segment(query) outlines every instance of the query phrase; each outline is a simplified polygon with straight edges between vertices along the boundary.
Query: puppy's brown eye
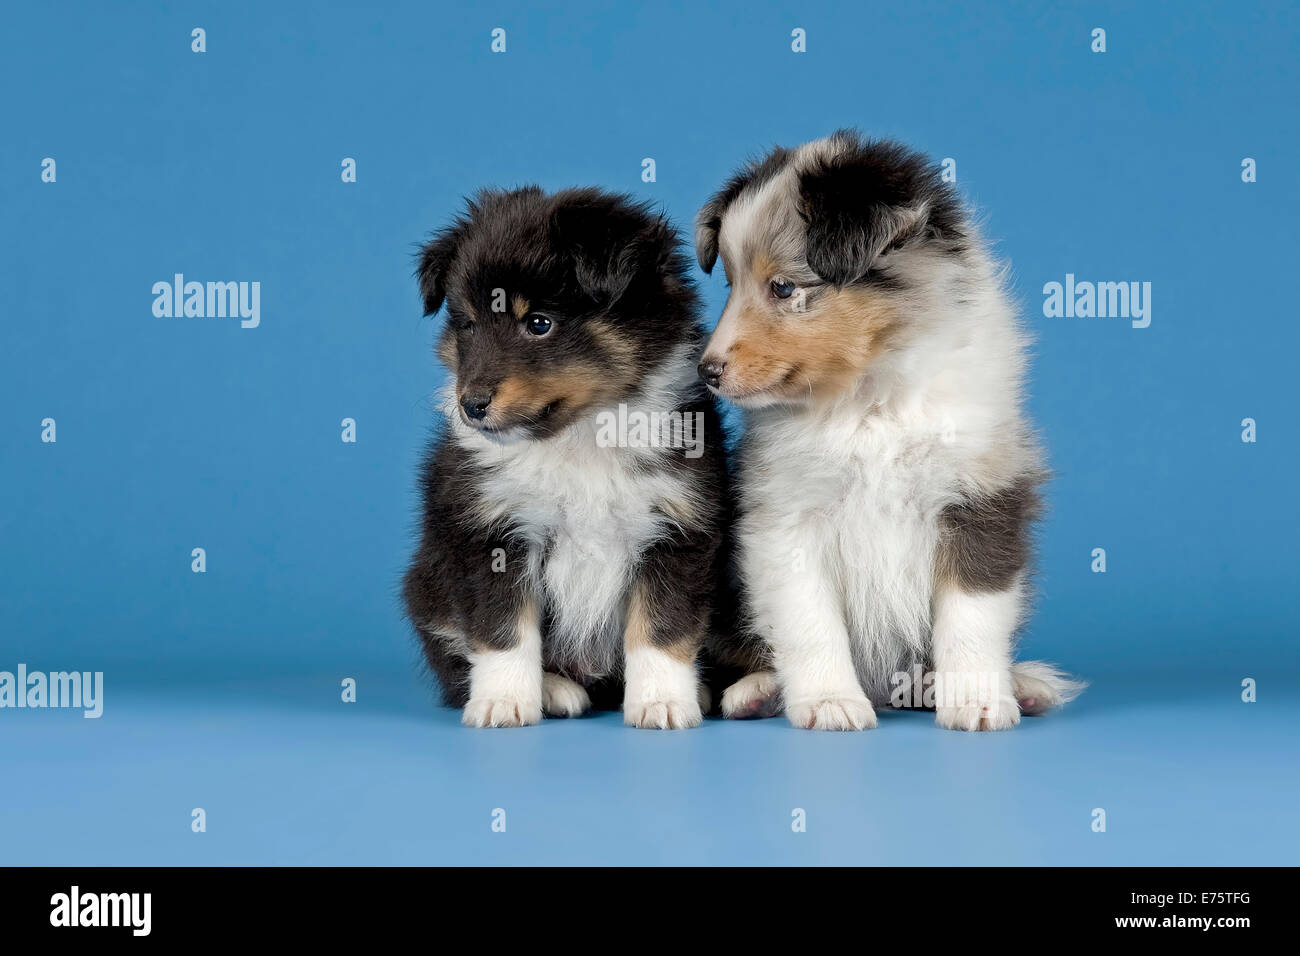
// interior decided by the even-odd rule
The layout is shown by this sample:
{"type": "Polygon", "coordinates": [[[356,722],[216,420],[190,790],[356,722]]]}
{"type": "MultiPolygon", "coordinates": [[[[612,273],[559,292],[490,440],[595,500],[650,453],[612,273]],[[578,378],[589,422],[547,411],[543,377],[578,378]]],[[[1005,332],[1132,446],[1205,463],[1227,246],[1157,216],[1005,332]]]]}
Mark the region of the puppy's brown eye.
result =
{"type": "Polygon", "coordinates": [[[527,317],[525,325],[528,332],[533,335],[539,337],[547,335],[551,330],[553,326],[553,322],[549,317],[538,314],[533,314],[527,317]]]}
{"type": "Polygon", "coordinates": [[[796,289],[796,285],[792,282],[781,277],[777,277],[772,280],[770,284],[771,293],[777,298],[782,299],[789,299],[796,289]]]}

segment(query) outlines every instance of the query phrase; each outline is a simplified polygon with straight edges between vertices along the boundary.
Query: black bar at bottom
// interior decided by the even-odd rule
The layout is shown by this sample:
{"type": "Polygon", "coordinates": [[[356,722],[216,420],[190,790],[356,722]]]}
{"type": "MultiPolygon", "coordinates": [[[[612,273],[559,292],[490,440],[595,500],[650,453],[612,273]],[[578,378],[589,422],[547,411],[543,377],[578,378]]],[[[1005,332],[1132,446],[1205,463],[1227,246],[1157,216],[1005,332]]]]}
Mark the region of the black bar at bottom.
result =
{"type": "Polygon", "coordinates": [[[1034,938],[1059,940],[1097,937],[1185,940],[1194,936],[1230,943],[1259,929],[1282,931],[1287,923],[1281,912],[1297,879],[1294,868],[1065,868],[659,869],[217,868],[71,868],[0,868],[0,922],[6,940],[72,938],[91,945],[110,937],[173,942],[382,940],[395,933],[423,932],[429,944],[473,945],[473,935],[494,948],[516,933],[539,943],[572,933],[572,945],[586,945],[608,932],[622,939],[659,935],[658,946],[727,946],[750,938],[771,943],[774,924],[796,934],[856,934],[905,946],[946,940],[1019,946],[1034,938]],[[673,942],[661,933],[676,927],[688,935],[673,942]]]}

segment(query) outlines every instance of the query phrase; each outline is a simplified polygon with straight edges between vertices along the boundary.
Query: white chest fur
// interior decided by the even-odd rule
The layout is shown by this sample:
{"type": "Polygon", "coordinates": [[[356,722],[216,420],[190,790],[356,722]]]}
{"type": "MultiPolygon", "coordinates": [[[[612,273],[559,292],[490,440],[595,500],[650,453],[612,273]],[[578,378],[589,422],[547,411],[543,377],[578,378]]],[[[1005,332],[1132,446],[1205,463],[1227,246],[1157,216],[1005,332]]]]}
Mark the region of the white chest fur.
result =
{"type": "Polygon", "coordinates": [[[577,425],[547,441],[495,446],[476,436],[468,436],[477,459],[491,467],[479,490],[486,518],[503,519],[528,546],[530,579],[540,582],[549,614],[548,652],[593,676],[610,673],[620,667],[626,597],[645,549],[666,532],[671,523],[657,504],[681,496],[681,478],[666,469],[646,467],[645,457],[660,454],[659,450],[599,446],[594,429],[577,425]]]}
{"type": "Polygon", "coordinates": [[[757,422],[744,450],[741,472],[743,516],[737,532],[747,581],[771,580],[771,574],[814,575],[832,593],[850,636],[861,673],[883,673],[900,664],[923,657],[929,637],[934,563],[941,511],[959,497],[962,470],[960,447],[943,428],[943,417],[914,410],[864,413],[860,406],[811,421],[777,417],[757,422]]]}

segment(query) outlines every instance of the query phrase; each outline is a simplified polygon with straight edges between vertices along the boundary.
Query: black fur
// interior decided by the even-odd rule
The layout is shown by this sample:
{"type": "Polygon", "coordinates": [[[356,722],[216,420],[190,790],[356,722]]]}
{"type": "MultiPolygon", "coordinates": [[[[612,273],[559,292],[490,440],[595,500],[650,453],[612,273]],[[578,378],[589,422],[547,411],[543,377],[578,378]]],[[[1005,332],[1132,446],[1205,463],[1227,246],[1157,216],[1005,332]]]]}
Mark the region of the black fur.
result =
{"type": "Polygon", "coordinates": [[[1033,546],[1032,527],[1042,511],[1038,489],[1042,476],[1027,476],[1000,492],[974,497],[945,508],[940,517],[941,539],[937,558],[939,575],[955,581],[966,592],[1004,591],[1031,563],[1033,546]]]}
{"type": "Polygon", "coordinates": [[[799,178],[800,214],[807,224],[806,256],[810,267],[825,280],[839,287],[863,280],[871,274],[871,267],[882,253],[921,239],[957,245],[961,240],[962,219],[959,198],[949,184],[943,182],[939,169],[923,155],[895,142],[864,140],[853,131],[841,130],[832,137],[836,152],[803,171],[799,178]]]}
{"type": "MultiPolygon", "coordinates": [[[[901,282],[886,269],[874,268],[888,252],[922,240],[936,245],[952,255],[966,247],[961,202],[956,190],[942,179],[941,170],[924,155],[894,141],[865,139],[853,130],[841,130],[832,135],[832,156],[810,164],[799,174],[797,211],[806,226],[806,258],[810,269],[833,286],[862,284],[899,290],[901,282]]],[[[748,162],[708,201],[697,216],[696,248],[699,265],[710,274],[718,257],[718,235],[725,212],[742,193],[757,189],[788,166],[797,151],[777,147],[761,159],[748,162]]]]}
{"type": "MultiPolygon", "coordinates": [[[[646,377],[683,342],[695,346],[689,359],[692,369],[702,343],[698,303],[679,237],[667,220],[631,199],[590,189],[569,190],[551,195],[530,187],[511,191],[483,191],[468,203],[466,212],[428,241],[418,256],[417,274],[426,312],[435,313],[445,302],[448,318],[438,350],[456,374],[458,387],[532,378],[564,371],[575,377],[597,375],[603,385],[620,389],[604,400],[614,403],[634,395],[646,377]],[[529,311],[555,319],[555,332],[535,341],[520,335],[520,318],[508,303],[504,313],[491,310],[496,289],[527,299],[529,311]]],[[[477,457],[450,437],[446,425],[436,433],[421,474],[423,509],[419,544],[403,586],[407,611],[449,705],[464,705],[468,690],[468,650],[512,647],[519,612],[532,600],[540,610],[545,668],[584,682],[596,706],[617,706],[621,700],[617,675],[591,673],[583,660],[564,659],[548,636],[553,611],[540,583],[520,574],[493,571],[493,555],[509,569],[527,568],[527,548],[510,515],[489,522],[477,510],[482,483],[491,470],[509,465],[477,457]]],[[[688,478],[700,506],[671,536],[658,539],[641,555],[635,582],[646,596],[653,623],[652,641],[667,645],[691,640],[694,654],[705,631],[731,627],[717,616],[730,500],[722,419],[711,395],[698,383],[678,410],[704,414],[704,453],[697,458],[668,454],[643,467],[675,468],[688,478]]],[[[523,422],[531,441],[546,442],[584,412],[579,408],[523,422]]],[[[545,563],[549,542],[540,549],[545,563]]]]}

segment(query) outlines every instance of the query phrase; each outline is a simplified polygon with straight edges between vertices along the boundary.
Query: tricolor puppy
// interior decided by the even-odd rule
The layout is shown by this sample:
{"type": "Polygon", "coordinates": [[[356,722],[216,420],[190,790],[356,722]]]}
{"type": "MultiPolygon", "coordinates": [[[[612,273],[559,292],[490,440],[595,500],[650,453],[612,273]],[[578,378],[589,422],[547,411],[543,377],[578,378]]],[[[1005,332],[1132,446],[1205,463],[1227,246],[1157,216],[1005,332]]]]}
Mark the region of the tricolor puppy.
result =
{"type": "Polygon", "coordinates": [[[455,377],[445,402],[443,424],[422,472],[424,503],[422,537],[403,588],[409,614],[448,702],[464,708],[463,723],[478,727],[533,725],[545,714],[572,717],[619,689],[626,722],[640,727],[684,728],[701,722],[701,689],[695,659],[710,630],[728,498],[724,439],[717,407],[695,373],[704,339],[682,242],[666,220],[624,197],[586,189],[547,194],[535,188],[480,193],[461,216],[423,247],[417,272],[427,315],[446,305],[447,320],[436,350],[455,377]]]}
{"type": "Polygon", "coordinates": [[[1014,641],[1026,612],[1031,536],[1045,465],[1022,405],[1027,343],[1002,283],[1003,269],[990,255],[955,192],[925,158],[902,146],[842,132],[795,149],[779,149],[743,169],[700,211],[696,235],[699,262],[707,273],[721,256],[730,287],[729,298],[699,368],[711,390],[747,410],[747,430],[739,453],[736,545],[751,629],[768,644],[775,672],[746,676],[724,694],[723,712],[734,717],[764,712],[779,692],[789,721],[802,728],[859,729],[874,727],[879,706],[934,706],[940,726],[966,730],[1006,728],[1069,699],[1083,689],[1044,663],[1013,661],[1014,641]]]}

